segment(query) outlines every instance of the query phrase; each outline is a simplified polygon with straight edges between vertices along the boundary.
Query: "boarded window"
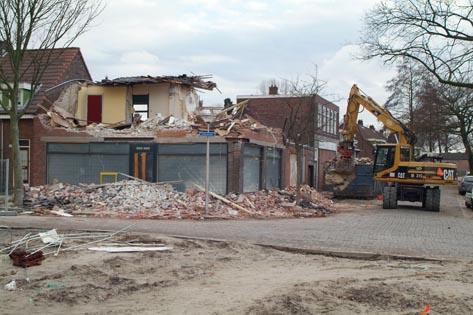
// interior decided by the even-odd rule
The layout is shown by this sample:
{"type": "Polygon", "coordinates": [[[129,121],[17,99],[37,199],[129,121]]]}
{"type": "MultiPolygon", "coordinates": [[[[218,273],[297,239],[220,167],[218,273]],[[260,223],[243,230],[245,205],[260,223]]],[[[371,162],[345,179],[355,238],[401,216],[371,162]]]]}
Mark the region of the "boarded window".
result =
{"type": "MultiPolygon", "coordinates": [[[[177,190],[183,191],[194,186],[194,182],[204,187],[205,182],[206,148],[206,144],[158,144],[158,181],[183,181],[174,185],[177,190]]],[[[210,150],[209,189],[214,192],[221,194],[226,194],[227,190],[227,144],[210,144],[210,150]]]]}
{"type": "Polygon", "coordinates": [[[257,145],[245,144],[244,147],[243,170],[243,192],[252,192],[257,191],[261,189],[261,176],[262,156],[262,152],[261,147],[257,145]]]}

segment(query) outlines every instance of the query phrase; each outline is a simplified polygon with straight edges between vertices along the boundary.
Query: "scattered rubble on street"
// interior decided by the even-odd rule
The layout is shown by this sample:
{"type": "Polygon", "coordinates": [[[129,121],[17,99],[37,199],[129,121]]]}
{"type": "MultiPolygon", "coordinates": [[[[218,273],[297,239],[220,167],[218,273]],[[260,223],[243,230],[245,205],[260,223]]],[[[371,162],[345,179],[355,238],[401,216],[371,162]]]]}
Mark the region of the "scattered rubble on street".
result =
{"type": "Polygon", "coordinates": [[[57,256],[61,253],[73,250],[81,250],[86,249],[92,251],[100,251],[112,253],[122,253],[152,251],[169,251],[173,248],[162,244],[144,244],[128,241],[124,242],[120,241],[123,234],[129,230],[134,225],[129,225],[115,232],[101,232],[103,231],[91,232],[69,233],[60,234],[54,229],[44,232],[34,233],[27,233],[20,238],[0,246],[0,254],[6,254],[10,257],[13,266],[28,268],[41,265],[48,255],[52,255],[57,256]],[[105,246],[96,246],[101,244],[105,246]]]}
{"type": "Polygon", "coordinates": [[[234,218],[277,218],[300,217],[320,217],[331,213],[333,209],[332,201],[308,186],[301,186],[302,202],[296,206],[295,195],[295,189],[262,191],[242,194],[230,194],[224,197],[212,193],[210,197],[209,211],[205,215],[205,192],[197,188],[189,189],[185,192],[177,192],[170,184],[150,183],[133,180],[124,180],[119,182],[100,185],[91,184],[71,185],[60,183],[43,186],[31,187],[26,187],[25,206],[30,207],[34,214],[41,215],[59,214],[72,215],[88,215],[102,217],[140,218],[159,219],[190,219],[213,218],[227,219],[234,218]]]}

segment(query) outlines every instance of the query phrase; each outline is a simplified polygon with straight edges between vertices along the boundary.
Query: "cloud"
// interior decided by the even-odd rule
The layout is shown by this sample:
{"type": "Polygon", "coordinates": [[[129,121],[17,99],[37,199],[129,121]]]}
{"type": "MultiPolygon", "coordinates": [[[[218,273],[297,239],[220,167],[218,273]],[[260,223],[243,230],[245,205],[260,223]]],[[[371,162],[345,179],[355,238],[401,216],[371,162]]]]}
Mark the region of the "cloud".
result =
{"type": "MultiPolygon", "coordinates": [[[[392,75],[390,71],[375,63],[362,63],[352,60],[351,55],[356,49],[354,45],[358,37],[363,15],[376,1],[372,0],[347,1],[343,0],[178,0],[171,1],[156,0],[105,0],[108,5],[92,30],[80,38],[76,45],[80,46],[93,77],[98,80],[106,76],[115,77],[130,75],[176,75],[184,73],[213,74],[222,94],[215,92],[202,94],[205,103],[222,104],[225,97],[234,99],[237,94],[257,94],[260,81],[273,78],[290,78],[313,71],[313,64],[319,64],[320,77],[328,81],[327,95],[336,95],[345,100],[352,83],[356,82],[380,103],[384,101],[384,81],[392,75]]],[[[345,102],[338,102],[343,106],[345,102]]]]}
{"type": "MultiPolygon", "coordinates": [[[[330,58],[324,60],[320,67],[320,77],[327,80],[327,92],[330,93],[340,107],[340,113],[346,112],[347,99],[350,89],[353,84],[357,84],[362,90],[380,104],[382,104],[387,100],[388,95],[385,89],[385,83],[396,74],[394,69],[387,67],[377,60],[367,61],[361,61],[354,58],[360,54],[358,45],[345,45],[330,58]]],[[[365,111],[360,114],[360,118],[372,124],[377,122],[374,116],[365,111]]]]}

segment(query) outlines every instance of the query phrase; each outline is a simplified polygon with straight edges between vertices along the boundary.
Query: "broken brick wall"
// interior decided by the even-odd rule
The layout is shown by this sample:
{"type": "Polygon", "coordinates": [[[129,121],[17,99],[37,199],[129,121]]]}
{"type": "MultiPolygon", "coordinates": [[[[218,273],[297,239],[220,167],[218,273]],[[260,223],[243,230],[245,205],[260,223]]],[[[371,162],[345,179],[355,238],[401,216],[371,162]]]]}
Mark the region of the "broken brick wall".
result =
{"type": "Polygon", "coordinates": [[[317,181],[318,179],[318,184],[319,190],[324,190],[325,176],[325,170],[327,166],[328,162],[329,162],[336,157],[336,152],[331,150],[319,149],[319,154],[318,173],[319,175],[317,181]]]}
{"type": "Polygon", "coordinates": [[[243,169],[242,152],[243,144],[241,140],[234,141],[228,141],[228,157],[227,180],[227,188],[228,192],[239,192],[243,190],[243,169]]]}

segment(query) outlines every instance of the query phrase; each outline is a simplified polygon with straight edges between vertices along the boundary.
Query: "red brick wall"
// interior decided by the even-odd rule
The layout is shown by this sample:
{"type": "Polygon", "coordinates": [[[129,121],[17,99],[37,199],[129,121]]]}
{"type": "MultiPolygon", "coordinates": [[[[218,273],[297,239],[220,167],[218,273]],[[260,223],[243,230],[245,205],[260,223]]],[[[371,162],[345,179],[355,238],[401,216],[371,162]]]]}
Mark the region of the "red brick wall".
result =
{"type": "Polygon", "coordinates": [[[242,191],[243,185],[243,171],[242,166],[243,166],[241,153],[243,145],[241,141],[230,141],[227,143],[228,147],[228,151],[227,160],[228,158],[227,167],[227,188],[228,192],[238,192],[242,191]]]}
{"type": "Polygon", "coordinates": [[[325,169],[326,167],[328,162],[332,160],[336,156],[336,152],[334,151],[319,149],[319,153],[318,174],[319,174],[318,179],[319,190],[324,190],[325,174],[325,169]]]}
{"type": "MultiPolygon", "coordinates": [[[[314,133],[326,136],[334,139],[338,139],[338,135],[334,135],[326,133],[320,130],[315,130],[314,120],[315,116],[314,110],[317,109],[316,104],[320,104],[338,112],[339,110],[338,106],[320,97],[316,97],[315,100],[308,97],[265,97],[261,98],[249,98],[246,110],[250,115],[265,125],[272,127],[284,129],[285,123],[291,113],[291,109],[293,110],[298,109],[298,114],[296,116],[300,123],[308,127],[309,131],[303,141],[304,144],[311,145],[313,144],[313,137],[314,133]]],[[[243,100],[245,99],[237,99],[237,103],[243,100]]]]}

